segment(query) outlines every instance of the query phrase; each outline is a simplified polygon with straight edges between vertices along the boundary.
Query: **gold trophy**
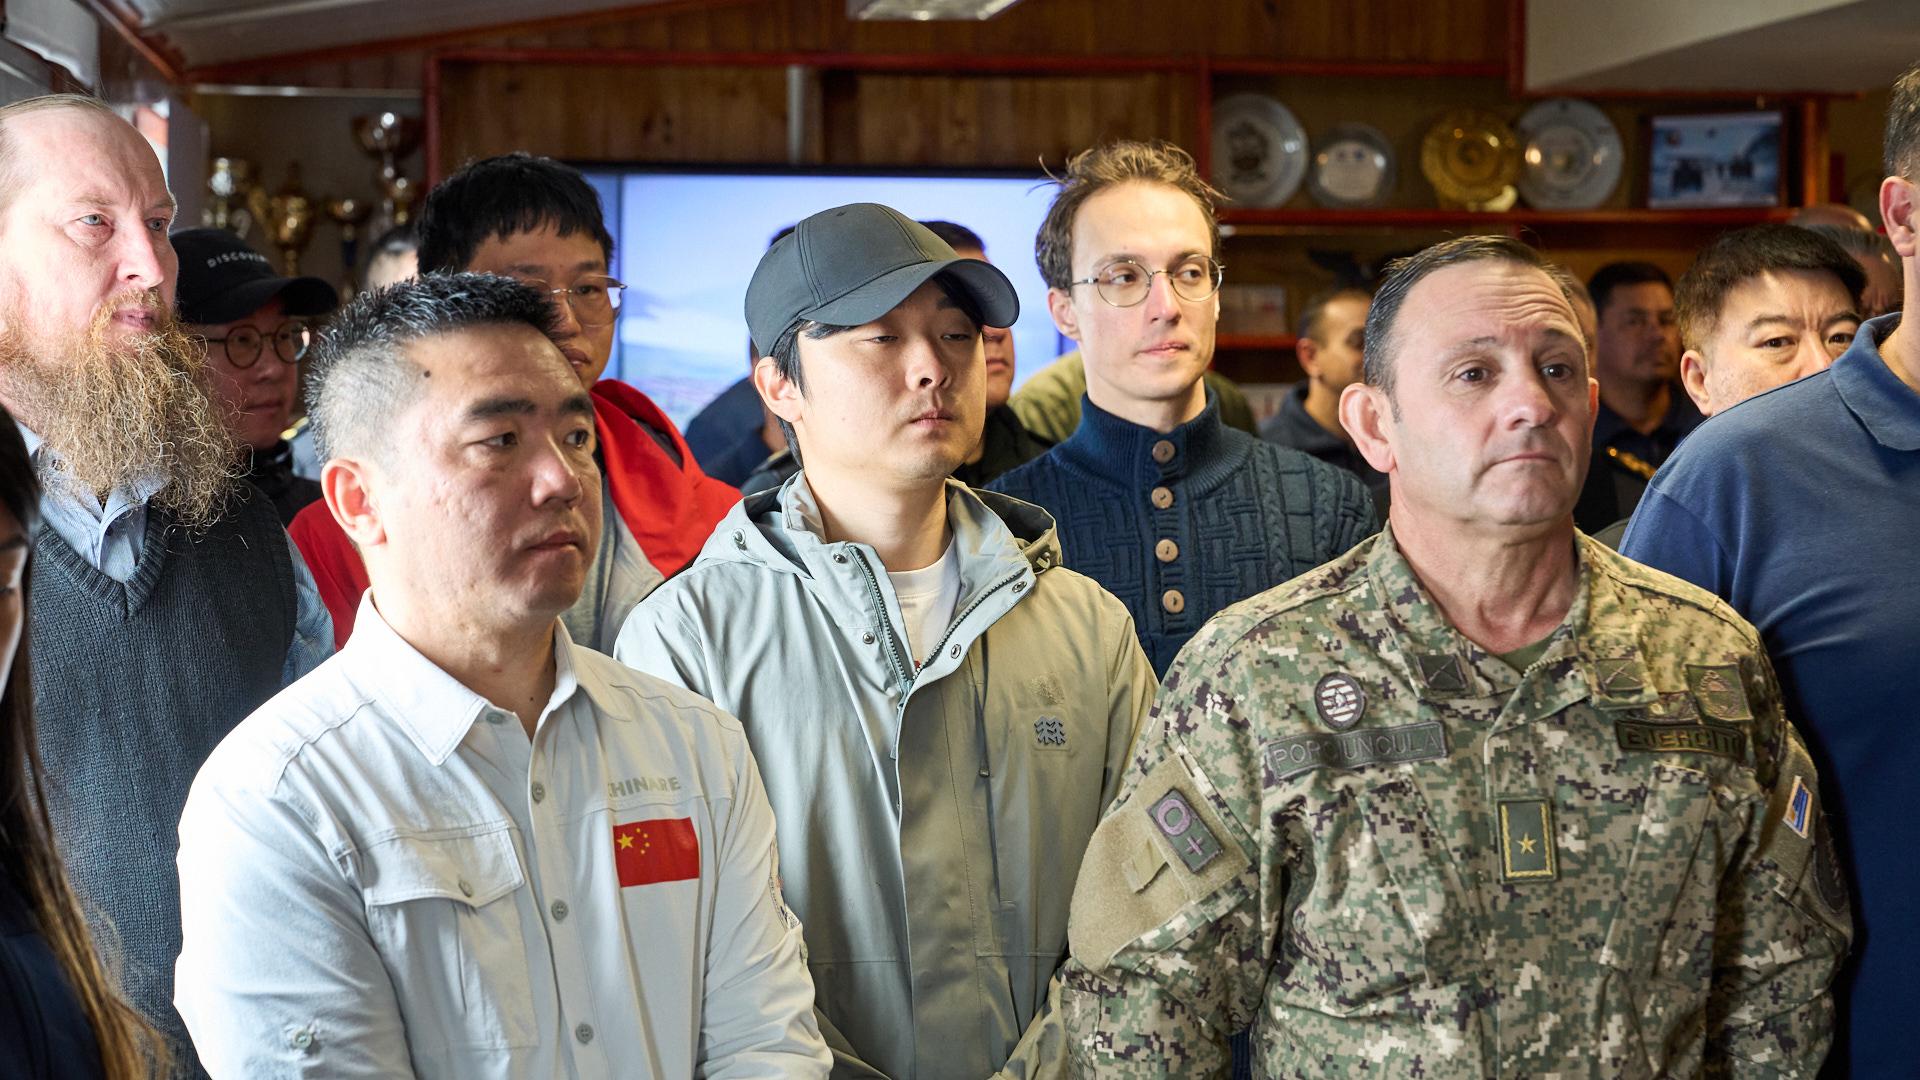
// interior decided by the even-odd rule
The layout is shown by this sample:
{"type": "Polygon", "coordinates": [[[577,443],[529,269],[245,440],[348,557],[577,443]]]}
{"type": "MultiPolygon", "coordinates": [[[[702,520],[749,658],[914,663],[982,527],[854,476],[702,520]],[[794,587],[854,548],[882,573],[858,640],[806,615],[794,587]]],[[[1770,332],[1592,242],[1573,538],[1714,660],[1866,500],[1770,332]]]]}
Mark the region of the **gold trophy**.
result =
{"type": "Polygon", "coordinates": [[[357,273],[359,250],[359,227],[367,221],[372,214],[373,206],[365,200],[346,197],[327,200],[323,207],[327,217],[339,226],[341,234],[340,245],[341,258],[344,269],[339,291],[343,303],[359,292],[357,273]]]}
{"type": "Polygon", "coordinates": [[[265,213],[262,219],[267,238],[281,253],[284,274],[290,277],[299,275],[298,262],[300,254],[310,240],[315,219],[315,209],[312,198],[300,189],[300,166],[295,162],[289,165],[288,180],[276,193],[264,199],[265,213]]]}
{"type": "Polygon", "coordinates": [[[248,196],[255,189],[252,163],[241,158],[217,157],[212,162],[206,186],[214,198],[203,212],[202,225],[227,230],[244,239],[254,223],[254,215],[248,208],[248,196]]]}

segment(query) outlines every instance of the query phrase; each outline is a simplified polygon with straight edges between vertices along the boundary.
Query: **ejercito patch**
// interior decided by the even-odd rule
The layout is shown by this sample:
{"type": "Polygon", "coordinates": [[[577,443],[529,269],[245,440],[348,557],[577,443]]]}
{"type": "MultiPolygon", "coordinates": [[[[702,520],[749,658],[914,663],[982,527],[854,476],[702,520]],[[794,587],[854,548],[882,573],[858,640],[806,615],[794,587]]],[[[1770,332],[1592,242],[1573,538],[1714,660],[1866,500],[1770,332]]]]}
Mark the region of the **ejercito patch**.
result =
{"type": "Polygon", "coordinates": [[[1617,743],[1622,750],[1637,752],[1676,753],[1689,752],[1717,755],[1741,762],[1746,762],[1746,740],[1742,731],[1717,725],[1689,724],[1664,724],[1625,720],[1615,722],[1617,743]]]}

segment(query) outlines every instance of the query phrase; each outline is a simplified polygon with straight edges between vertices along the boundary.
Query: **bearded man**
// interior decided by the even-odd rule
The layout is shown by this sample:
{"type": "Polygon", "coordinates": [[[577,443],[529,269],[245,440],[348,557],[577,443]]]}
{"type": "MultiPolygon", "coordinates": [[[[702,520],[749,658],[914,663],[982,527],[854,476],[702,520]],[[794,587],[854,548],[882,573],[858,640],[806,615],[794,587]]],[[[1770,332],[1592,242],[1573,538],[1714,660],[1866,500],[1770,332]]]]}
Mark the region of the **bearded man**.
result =
{"type": "Polygon", "coordinates": [[[167,237],[176,209],[153,151],[134,128],[93,99],[61,94],[0,107],[0,400],[18,420],[44,489],[29,588],[36,606],[30,648],[41,756],[54,785],[48,807],[75,886],[114,930],[107,947],[128,999],[166,1033],[187,1075],[202,1075],[170,999],[180,931],[174,836],[187,790],[203,760],[238,721],[330,652],[331,622],[269,499],[235,479],[236,447],[203,383],[204,352],[172,320],[177,260],[167,237]]]}

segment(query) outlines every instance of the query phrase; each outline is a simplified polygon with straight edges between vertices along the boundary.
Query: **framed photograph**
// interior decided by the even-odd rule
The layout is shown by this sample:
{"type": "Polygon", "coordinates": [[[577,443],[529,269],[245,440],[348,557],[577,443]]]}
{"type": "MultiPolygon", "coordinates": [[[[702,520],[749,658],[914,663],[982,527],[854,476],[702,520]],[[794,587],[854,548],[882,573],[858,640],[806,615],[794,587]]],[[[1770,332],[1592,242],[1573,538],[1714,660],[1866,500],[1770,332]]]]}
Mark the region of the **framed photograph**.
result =
{"type": "Polygon", "coordinates": [[[1775,206],[1783,203],[1785,175],[1784,113],[1775,111],[1658,116],[1650,120],[1648,207],[1656,209],[1775,206]]]}

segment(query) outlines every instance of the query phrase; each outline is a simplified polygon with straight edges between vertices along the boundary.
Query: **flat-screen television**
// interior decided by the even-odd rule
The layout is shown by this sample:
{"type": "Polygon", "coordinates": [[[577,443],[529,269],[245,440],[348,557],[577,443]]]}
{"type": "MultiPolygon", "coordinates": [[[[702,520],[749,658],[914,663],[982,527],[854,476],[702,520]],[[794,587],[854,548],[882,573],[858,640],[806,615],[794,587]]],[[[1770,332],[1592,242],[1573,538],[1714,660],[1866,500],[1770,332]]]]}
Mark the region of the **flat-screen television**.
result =
{"type": "Polygon", "coordinates": [[[616,244],[614,275],[628,285],[619,315],[614,356],[606,374],[642,388],[681,426],[713,397],[749,372],[751,348],[743,313],[744,296],[752,273],[775,233],[818,211],[853,202],[882,202],[917,220],[940,219],[962,224],[983,238],[989,259],[1007,274],[1018,291],[1022,311],[1014,329],[1017,383],[1072,346],[1056,333],[1046,308],[1046,291],[1033,257],[1034,240],[1055,189],[1038,175],[699,170],[591,165],[582,168],[601,197],[616,244]]]}

